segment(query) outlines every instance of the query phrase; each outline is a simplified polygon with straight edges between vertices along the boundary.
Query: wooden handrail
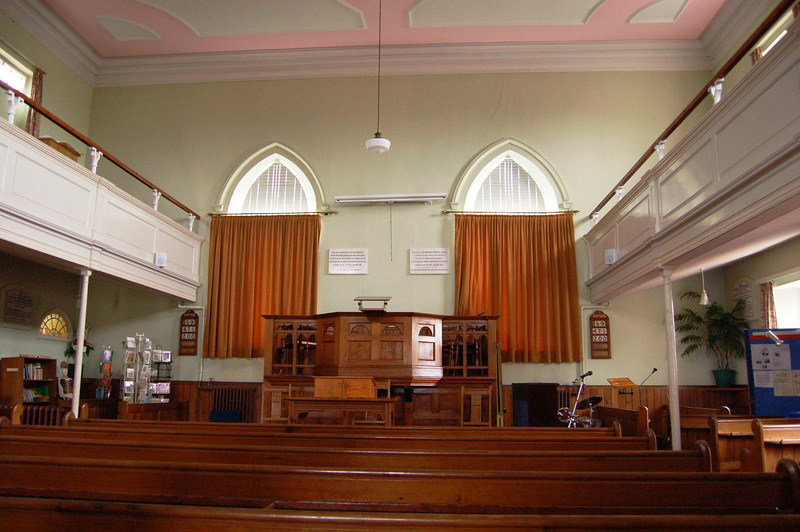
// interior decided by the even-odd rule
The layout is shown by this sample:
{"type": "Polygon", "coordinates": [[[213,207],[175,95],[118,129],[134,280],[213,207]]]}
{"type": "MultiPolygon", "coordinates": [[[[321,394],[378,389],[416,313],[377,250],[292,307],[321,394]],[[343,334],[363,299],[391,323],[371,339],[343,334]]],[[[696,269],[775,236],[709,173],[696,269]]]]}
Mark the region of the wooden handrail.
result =
{"type": "Polygon", "coordinates": [[[708,94],[708,90],[719,78],[723,78],[747,55],[749,51],[768,31],[792,5],[797,0],[782,0],[753,33],[699,92],[691,102],[673,121],[649,147],[634,165],[589,215],[590,219],[596,216],[609,201],[616,195],[616,191],[626,183],[644,164],[652,155],[659,143],[666,140],[700,104],[708,94]]]}
{"type": "Polygon", "coordinates": [[[33,100],[23,93],[0,80],[0,87],[7,91],[11,91],[23,100],[26,104],[58,126],[88,146],[92,147],[102,153],[104,157],[137,180],[151,189],[159,192],[162,196],[187,213],[193,215],[196,219],[200,219],[199,215],[165,192],[112,155],[78,131],[52,113],[37,102],[33,100]]]}

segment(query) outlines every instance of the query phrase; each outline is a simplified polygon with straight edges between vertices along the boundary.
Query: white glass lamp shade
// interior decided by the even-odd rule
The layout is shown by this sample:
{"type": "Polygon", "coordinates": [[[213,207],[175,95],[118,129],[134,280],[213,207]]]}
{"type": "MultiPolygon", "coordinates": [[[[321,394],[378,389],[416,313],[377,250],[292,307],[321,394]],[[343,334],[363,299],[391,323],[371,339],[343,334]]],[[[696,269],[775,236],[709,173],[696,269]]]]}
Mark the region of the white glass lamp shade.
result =
{"type": "Polygon", "coordinates": [[[389,150],[391,143],[388,139],[382,137],[377,133],[376,136],[367,140],[365,143],[367,149],[371,152],[379,154],[384,153],[389,150]]]}

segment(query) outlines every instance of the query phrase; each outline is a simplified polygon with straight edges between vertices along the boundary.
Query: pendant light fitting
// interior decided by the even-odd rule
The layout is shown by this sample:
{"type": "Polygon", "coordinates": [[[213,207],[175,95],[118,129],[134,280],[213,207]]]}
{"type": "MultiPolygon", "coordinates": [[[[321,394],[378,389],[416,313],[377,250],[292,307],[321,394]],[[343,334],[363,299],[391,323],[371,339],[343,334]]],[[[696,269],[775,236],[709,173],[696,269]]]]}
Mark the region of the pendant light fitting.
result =
{"type": "Polygon", "coordinates": [[[377,123],[376,132],[373,138],[368,139],[365,143],[367,150],[374,153],[380,154],[389,150],[391,142],[380,134],[380,106],[381,84],[381,58],[382,24],[382,0],[379,0],[379,13],[378,28],[379,32],[378,43],[378,64],[377,87],[377,123]]]}
{"type": "Polygon", "coordinates": [[[702,306],[709,306],[710,304],[709,297],[705,289],[703,269],[701,267],[700,272],[701,270],[702,290],[699,304],[702,306]]]}

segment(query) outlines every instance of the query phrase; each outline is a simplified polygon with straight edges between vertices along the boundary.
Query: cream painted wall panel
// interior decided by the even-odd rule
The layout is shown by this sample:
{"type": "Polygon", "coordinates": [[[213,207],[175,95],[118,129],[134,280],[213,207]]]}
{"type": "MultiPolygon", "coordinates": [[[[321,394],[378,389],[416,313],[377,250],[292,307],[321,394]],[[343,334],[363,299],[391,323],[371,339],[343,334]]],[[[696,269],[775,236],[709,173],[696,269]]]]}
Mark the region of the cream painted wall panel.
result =
{"type": "Polygon", "coordinates": [[[686,157],[682,157],[670,166],[659,180],[659,196],[661,204],[659,211],[661,212],[662,226],[668,225],[699,204],[713,192],[715,173],[712,145],[709,139],[705,139],[686,157]]]}
{"type": "Polygon", "coordinates": [[[796,67],[783,75],[773,84],[765,88],[760,95],[748,95],[754,99],[739,112],[734,114],[729,122],[718,130],[717,137],[720,176],[723,180],[734,179],[757,164],[767,155],[772,153],[796,137],[800,118],[800,67],[796,67]]]}
{"type": "Polygon", "coordinates": [[[47,159],[27,151],[17,151],[12,155],[13,160],[10,166],[8,192],[4,200],[7,204],[25,211],[29,215],[48,221],[57,227],[71,231],[86,237],[90,236],[91,227],[93,223],[93,213],[96,197],[96,184],[76,175],[47,159]]]}

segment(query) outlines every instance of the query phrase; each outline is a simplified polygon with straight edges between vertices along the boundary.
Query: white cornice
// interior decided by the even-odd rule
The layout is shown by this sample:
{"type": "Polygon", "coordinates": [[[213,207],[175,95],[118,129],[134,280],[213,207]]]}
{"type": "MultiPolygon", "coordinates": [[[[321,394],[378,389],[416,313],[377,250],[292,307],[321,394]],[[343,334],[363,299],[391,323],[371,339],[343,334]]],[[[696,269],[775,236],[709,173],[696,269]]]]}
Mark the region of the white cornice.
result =
{"type": "MultiPolygon", "coordinates": [[[[533,44],[443,45],[384,47],[382,58],[382,74],[389,75],[542,72],[692,70],[710,70],[711,61],[698,41],[650,41],[632,43],[567,43],[533,44]]],[[[370,76],[376,74],[376,53],[374,47],[351,47],[320,50],[299,50],[244,52],[105,60],[100,63],[93,85],[100,87],[104,86],[277,79],[370,76]]]]}
{"type": "Polygon", "coordinates": [[[39,2],[32,2],[25,0],[0,0],[0,8],[18,24],[89,84],[94,86],[94,79],[98,70],[99,56],[89,47],[69,28],[65,25],[39,2]]]}
{"type": "Polygon", "coordinates": [[[753,9],[753,2],[746,0],[732,0],[727,3],[714,20],[702,37],[702,41],[709,55],[713,66],[717,66],[731,54],[745,39],[751,27],[764,17],[764,6],[760,9],[753,9]]]}

